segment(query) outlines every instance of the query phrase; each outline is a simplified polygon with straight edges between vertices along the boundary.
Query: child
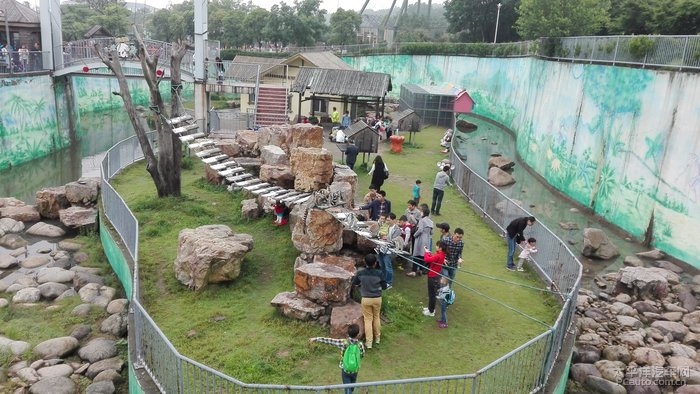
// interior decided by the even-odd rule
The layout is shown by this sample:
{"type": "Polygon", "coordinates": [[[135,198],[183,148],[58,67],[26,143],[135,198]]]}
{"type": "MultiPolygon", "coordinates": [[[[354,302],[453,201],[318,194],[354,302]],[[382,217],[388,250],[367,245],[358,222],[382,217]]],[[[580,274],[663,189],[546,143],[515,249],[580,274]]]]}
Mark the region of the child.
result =
{"type": "Polygon", "coordinates": [[[519,256],[519,259],[517,267],[517,271],[524,272],[523,265],[526,260],[533,260],[531,255],[537,253],[536,243],[536,239],[531,237],[525,242],[521,245],[523,249],[519,256]]]}
{"type": "MultiPolygon", "coordinates": [[[[341,358],[339,366],[341,370],[342,384],[351,384],[356,383],[360,365],[360,358],[365,356],[365,348],[361,342],[357,339],[360,330],[358,324],[351,324],[347,329],[348,338],[344,339],[340,339],[320,337],[310,338],[311,343],[316,342],[331,345],[341,349],[341,358]]],[[[353,388],[345,388],[345,394],[352,394],[353,388]]]]}
{"type": "Polygon", "coordinates": [[[286,207],[286,205],[279,200],[276,200],[275,204],[273,205],[273,209],[276,216],[275,223],[278,226],[283,224],[284,215],[286,207]]]}
{"type": "Polygon", "coordinates": [[[410,251],[410,243],[412,227],[408,220],[406,215],[402,215],[399,219],[398,224],[401,231],[401,236],[404,241],[404,251],[410,251]]]}
{"type": "Polygon", "coordinates": [[[444,246],[443,241],[438,241],[436,244],[436,254],[431,254],[428,248],[424,246],[424,260],[429,266],[427,275],[428,277],[428,294],[429,298],[428,303],[428,307],[423,308],[423,314],[430,317],[434,316],[436,300],[436,296],[439,288],[440,280],[440,275],[445,261],[444,246]]]}
{"type": "Polygon", "coordinates": [[[415,201],[415,205],[418,205],[420,202],[420,193],[421,183],[422,183],[420,179],[419,179],[415,181],[415,184],[412,193],[413,195],[411,200],[415,201]]]}
{"type": "Polygon", "coordinates": [[[438,322],[438,328],[448,328],[447,309],[454,301],[455,296],[454,291],[450,286],[447,277],[442,277],[440,281],[441,286],[438,291],[437,298],[441,303],[441,314],[440,319],[438,322]]]}

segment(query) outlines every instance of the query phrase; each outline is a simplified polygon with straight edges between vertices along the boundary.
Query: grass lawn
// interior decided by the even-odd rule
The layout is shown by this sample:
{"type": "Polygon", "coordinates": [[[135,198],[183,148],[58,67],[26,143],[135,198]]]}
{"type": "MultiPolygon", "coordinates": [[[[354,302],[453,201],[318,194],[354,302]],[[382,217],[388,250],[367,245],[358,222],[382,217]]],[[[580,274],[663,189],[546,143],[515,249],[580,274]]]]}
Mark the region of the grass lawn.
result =
{"type": "MultiPolygon", "coordinates": [[[[140,222],[140,261],[143,297],[148,311],[181,353],[246,382],[288,384],[320,384],[339,383],[339,353],[333,348],[319,344],[309,345],[307,337],[328,336],[328,329],[313,323],[295,321],[279,316],[269,302],[280,291],[293,291],[293,264],[298,253],[292,246],[289,228],[273,228],[270,217],[248,222],[240,217],[241,194],[230,194],[222,187],[208,185],[203,179],[203,166],[199,162],[190,170],[183,170],[183,197],[158,199],[151,181],[141,163],[123,172],[114,182],[115,187],[133,210],[140,222]],[[180,230],[206,224],[226,224],[235,231],[254,235],[255,247],[246,257],[240,278],[226,285],[211,285],[195,294],[175,279],[173,266],[177,250],[177,238],[180,230]]],[[[426,278],[408,278],[396,269],[394,288],[384,293],[382,341],[363,360],[360,381],[472,373],[547,329],[544,325],[524,317],[462,287],[458,287],[456,303],[449,308],[450,328],[438,330],[434,318],[423,317],[420,310],[427,302],[426,278]]],[[[465,230],[464,268],[519,283],[540,287],[534,275],[508,272],[504,268],[506,245],[500,237],[492,232],[453,190],[445,192],[441,217],[434,218],[465,230]]],[[[437,161],[443,158],[438,143],[443,129],[429,128],[418,134],[417,143],[424,148],[408,148],[400,155],[389,153],[383,155],[392,173],[384,187],[396,213],[402,214],[416,178],[423,180],[423,200],[429,202],[437,161]]],[[[547,295],[510,284],[459,272],[457,280],[548,324],[555,321],[559,305],[547,295]]],[[[360,170],[358,193],[364,194],[370,181],[365,171],[360,170]]]]}

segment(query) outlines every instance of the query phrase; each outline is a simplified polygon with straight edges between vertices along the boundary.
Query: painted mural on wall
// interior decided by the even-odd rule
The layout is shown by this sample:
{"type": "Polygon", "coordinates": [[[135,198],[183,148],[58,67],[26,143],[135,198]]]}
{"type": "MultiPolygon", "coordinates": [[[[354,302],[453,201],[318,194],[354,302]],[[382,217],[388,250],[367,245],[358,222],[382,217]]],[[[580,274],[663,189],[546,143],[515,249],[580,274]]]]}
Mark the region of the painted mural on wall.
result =
{"type": "Polygon", "coordinates": [[[0,80],[0,136],[0,170],[35,159],[64,148],[69,145],[68,133],[57,127],[56,106],[51,78],[47,76],[4,78],[0,80]]]}
{"type": "MultiPolygon", "coordinates": [[[[649,232],[655,246],[700,268],[700,247],[696,235],[700,220],[700,75],[684,73],[605,66],[550,62],[531,58],[491,59],[460,57],[395,55],[351,58],[344,59],[359,70],[391,73],[393,85],[399,87],[402,83],[435,84],[449,83],[466,88],[475,101],[474,112],[498,121],[516,132],[518,152],[526,162],[555,187],[639,239],[649,232]]],[[[398,98],[399,88],[390,93],[398,98]]]]}

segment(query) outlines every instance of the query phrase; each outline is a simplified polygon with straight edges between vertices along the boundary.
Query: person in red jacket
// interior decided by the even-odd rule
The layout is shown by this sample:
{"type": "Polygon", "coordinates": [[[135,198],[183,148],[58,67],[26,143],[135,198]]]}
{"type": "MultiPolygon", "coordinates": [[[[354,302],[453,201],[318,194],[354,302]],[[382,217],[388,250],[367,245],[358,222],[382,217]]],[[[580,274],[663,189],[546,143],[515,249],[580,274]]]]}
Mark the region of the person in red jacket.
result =
{"type": "Polygon", "coordinates": [[[435,310],[437,292],[440,286],[440,276],[445,260],[444,245],[442,241],[439,241],[435,244],[437,249],[435,254],[431,254],[428,248],[424,246],[424,261],[429,264],[428,269],[428,307],[423,309],[423,314],[426,316],[435,316],[435,310]]]}

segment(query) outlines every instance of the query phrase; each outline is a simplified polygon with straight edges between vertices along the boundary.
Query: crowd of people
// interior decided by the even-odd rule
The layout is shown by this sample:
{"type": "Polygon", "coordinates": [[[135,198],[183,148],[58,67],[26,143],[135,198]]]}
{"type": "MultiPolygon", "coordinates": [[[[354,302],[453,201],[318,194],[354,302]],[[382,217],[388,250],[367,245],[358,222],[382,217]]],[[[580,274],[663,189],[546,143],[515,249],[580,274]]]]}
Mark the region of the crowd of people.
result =
{"type": "Polygon", "coordinates": [[[15,72],[21,72],[42,71],[42,55],[39,43],[35,42],[31,49],[25,44],[17,45],[16,47],[6,42],[0,44],[0,73],[15,72]]]}

